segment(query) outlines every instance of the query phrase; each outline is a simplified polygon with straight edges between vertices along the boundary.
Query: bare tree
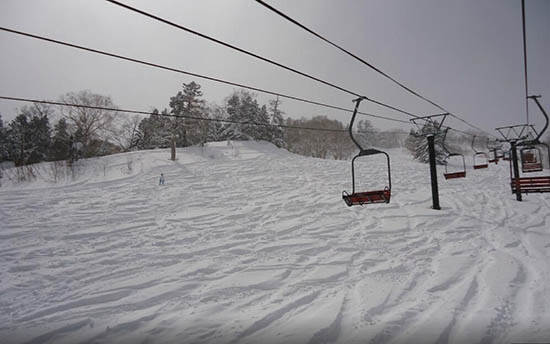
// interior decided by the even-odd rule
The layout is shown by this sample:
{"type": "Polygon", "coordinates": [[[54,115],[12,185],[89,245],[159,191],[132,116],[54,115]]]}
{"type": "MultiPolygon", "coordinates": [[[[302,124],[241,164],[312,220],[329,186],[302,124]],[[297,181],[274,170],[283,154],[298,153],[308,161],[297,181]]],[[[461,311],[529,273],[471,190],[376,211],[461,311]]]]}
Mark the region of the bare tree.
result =
{"type": "Polygon", "coordinates": [[[118,120],[114,121],[112,128],[110,131],[110,138],[115,144],[119,146],[122,151],[129,151],[135,148],[138,142],[139,126],[142,118],[138,115],[133,115],[131,116],[126,116],[118,118],[118,120]]]}
{"type": "MultiPolygon", "coordinates": [[[[89,157],[95,155],[99,141],[104,140],[111,127],[114,116],[112,111],[100,109],[96,109],[72,107],[61,107],[61,113],[66,119],[72,130],[75,141],[82,142],[84,155],[89,157]]],[[[111,98],[103,95],[95,94],[88,90],[84,90],[77,92],[70,92],[60,97],[61,102],[66,103],[107,108],[116,108],[111,98]]]]}

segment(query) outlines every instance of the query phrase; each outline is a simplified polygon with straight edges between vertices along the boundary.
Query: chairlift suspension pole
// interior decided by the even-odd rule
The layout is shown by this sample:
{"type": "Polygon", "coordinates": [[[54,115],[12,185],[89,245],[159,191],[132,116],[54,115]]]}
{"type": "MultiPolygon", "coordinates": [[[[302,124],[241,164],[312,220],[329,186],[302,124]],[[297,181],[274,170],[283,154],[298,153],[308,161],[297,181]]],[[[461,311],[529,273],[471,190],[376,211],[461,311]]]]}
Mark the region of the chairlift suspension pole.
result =
{"type": "Polygon", "coordinates": [[[512,182],[516,183],[515,188],[515,192],[517,201],[522,201],[522,196],[520,186],[520,178],[518,160],[516,144],[518,143],[515,140],[510,142],[511,146],[511,148],[513,172],[514,175],[512,179],[512,182]]]}
{"type": "Polygon", "coordinates": [[[441,208],[439,202],[438,186],[437,175],[436,161],[435,146],[435,138],[433,134],[427,136],[428,143],[429,157],[430,168],[431,178],[432,198],[433,204],[432,208],[436,210],[440,210],[441,208]]]}

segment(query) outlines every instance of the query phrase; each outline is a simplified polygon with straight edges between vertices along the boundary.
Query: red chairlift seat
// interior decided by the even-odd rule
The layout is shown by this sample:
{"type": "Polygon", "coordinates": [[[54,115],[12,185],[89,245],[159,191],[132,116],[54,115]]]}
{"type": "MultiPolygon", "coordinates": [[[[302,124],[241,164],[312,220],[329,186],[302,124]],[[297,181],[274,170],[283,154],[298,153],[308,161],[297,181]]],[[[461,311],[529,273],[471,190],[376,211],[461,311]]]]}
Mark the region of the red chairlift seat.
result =
{"type": "Polygon", "coordinates": [[[477,169],[481,169],[488,168],[488,164],[489,160],[487,153],[483,152],[480,152],[475,149],[475,141],[476,135],[473,136],[472,145],[472,149],[475,153],[473,156],[473,168],[477,170],[477,169]],[[480,155],[484,157],[483,162],[479,163],[479,159],[480,155]],[[478,162],[476,165],[476,155],[478,158],[478,162]]]}
{"type": "Polygon", "coordinates": [[[445,171],[444,175],[445,179],[449,179],[464,178],[466,177],[466,169],[464,155],[460,154],[453,153],[448,155],[445,162],[445,171]],[[454,156],[458,156],[462,157],[463,163],[463,169],[462,171],[448,172],[447,162],[448,158],[454,156]]]}
{"type": "Polygon", "coordinates": [[[537,193],[550,192],[550,176],[543,176],[539,177],[533,177],[511,178],[511,185],[512,193],[515,194],[518,190],[522,193],[537,193]]]}
{"type": "Polygon", "coordinates": [[[448,128],[446,129],[445,129],[443,138],[442,142],[442,146],[445,151],[447,154],[444,164],[445,166],[445,170],[444,175],[445,179],[449,179],[464,178],[466,177],[466,166],[465,159],[463,155],[458,153],[451,153],[445,145],[445,142],[449,128],[448,128]],[[449,158],[455,156],[459,156],[462,158],[463,166],[462,171],[449,172],[448,169],[448,162],[449,158]]]}
{"type": "Polygon", "coordinates": [[[488,168],[488,159],[486,153],[482,152],[477,152],[479,153],[474,154],[473,161],[474,161],[473,168],[476,169],[481,169],[488,168]],[[483,156],[485,157],[484,162],[486,163],[481,162],[476,164],[476,156],[483,156]]]}
{"type": "Polygon", "coordinates": [[[357,205],[371,204],[378,203],[390,203],[391,193],[390,189],[387,187],[383,190],[372,191],[364,192],[360,192],[349,194],[345,191],[343,191],[342,196],[343,199],[348,206],[357,205]]]}
{"type": "MultiPolygon", "coordinates": [[[[537,98],[541,96],[530,96],[528,97],[534,100],[544,116],[546,121],[546,123],[543,129],[540,133],[537,133],[537,137],[533,140],[522,142],[519,145],[524,147],[520,151],[522,166],[522,172],[528,172],[543,171],[541,151],[539,147],[543,146],[550,159],[550,147],[543,142],[538,141],[542,136],[548,127],[549,119],[544,109],[539,102],[537,98]]],[[[511,189],[513,194],[524,193],[545,193],[550,192],[550,176],[520,177],[518,171],[514,174],[512,164],[510,162],[510,181],[511,189]]]]}
{"type": "Polygon", "coordinates": [[[349,127],[349,133],[352,140],[359,149],[359,153],[352,159],[352,192],[351,194],[345,191],[342,192],[342,198],[348,206],[359,205],[382,203],[389,203],[391,196],[391,175],[389,154],[376,149],[363,149],[359,143],[354,138],[352,130],[353,125],[360,102],[366,97],[361,97],[353,101],[357,103],[356,104],[349,127]],[[385,155],[387,161],[388,181],[388,186],[385,186],[383,190],[368,191],[356,192],[355,187],[355,162],[357,158],[374,155],[381,154],[385,155]]]}
{"type": "Polygon", "coordinates": [[[522,172],[526,173],[537,172],[543,171],[543,167],[541,161],[541,152],[539,148],[532,146],[521,148],[520,152],[522,167],[522,172]]]}

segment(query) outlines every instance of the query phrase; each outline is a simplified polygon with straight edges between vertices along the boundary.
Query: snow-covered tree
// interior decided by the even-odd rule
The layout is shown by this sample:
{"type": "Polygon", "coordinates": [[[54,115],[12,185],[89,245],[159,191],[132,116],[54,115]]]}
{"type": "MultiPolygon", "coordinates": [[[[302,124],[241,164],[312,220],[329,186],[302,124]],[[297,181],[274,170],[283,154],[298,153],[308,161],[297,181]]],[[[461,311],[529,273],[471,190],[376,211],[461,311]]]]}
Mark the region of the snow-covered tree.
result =
{"type": "Polygon", "coordinates": [[[208,126],[208,130],[207,141],[220,141],[224,139],[223,135],[224,125],[221,121],[226,119],[227,115],[224,108],[217,105],[213,104],[208,107],[208,117],[216,121],[211,121],[208,126]]]}
{"type": "Polygon", "coordinates": [[[414,159],[424,163],[429,163],[429,158],[428,143],[426,135],[434,135],[434,142],[436,157],[436,164],[444,164],[446,153],[442,146],[443,134],[443,130],[439,129],[437,123],[431,121],[427,121],[420,130],[411,130],[410,134],[406,141],[406,146],[411,152],[414,159]]]}
{"type": "Polygon", "coordinates": [[[271,133],[269,141],[276,145],[278,148],[286,147],[285,130],[280,127],[276,127],[277,126],[284,125],[283,113],[280,109],[281,102],[278,96],[276,99],[269,101],[269,105],[270,123],[274,125],[275,127],[271,127],[271,133]]]}
{"type": "Polygon", "coordinates": [[[9,124],[7,132],[8,156],[18,166],[31,164],[47,160],[50,143],[50,128],[48,115],[54,114],[52,108],[47,105],[36,103],[31,106],[22,108],[19,115],[9,124]]]}
{"type": "Polygon", "coordinates": [[[168,114],[168,110],[164,109],[161,114],[157,109],[154,109],[149,117],[145,118],[139,123],[136,138],[138,149],[143,149],[166,148],[170,146],[172,137],[172,130],[174,125],[170,117],[164,116],[168,114]]]}
{"type": "Polygon", "coordinates": [[[233,93],[226,101],[226,111],[228,115],[228,120],[236,122],[227,124],[224,129],[223,135],[225,139],[242,140],[263,140],[267,139],[267,134],[266,126],[257,124],[270,124],[269,116],[265,107],[260,107],[253,93],[244,90],[240,90],[233,93]]]}
{"type": "Polygon", "coordinates": [[[2,117],[0,113],[0,162],[4,161],[8,159],[8,147],[7,132],[7,128],[4,127],[2,117]]]}

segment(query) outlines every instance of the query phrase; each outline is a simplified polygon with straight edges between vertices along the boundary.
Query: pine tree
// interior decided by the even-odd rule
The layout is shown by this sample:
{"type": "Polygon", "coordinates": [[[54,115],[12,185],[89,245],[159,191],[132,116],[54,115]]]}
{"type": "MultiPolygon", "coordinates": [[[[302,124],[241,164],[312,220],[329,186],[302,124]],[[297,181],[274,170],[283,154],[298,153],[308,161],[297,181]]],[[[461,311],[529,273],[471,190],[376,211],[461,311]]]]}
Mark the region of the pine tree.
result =
{"type": "Polygon", "coordinates": [[[2,118],[0,113],[0,163],[8,159],[8,147],[7,132],[7,128],[4,127],[2,118]]]}
{"type": "Polygon", "coordinates": [[[18,166],[36,163],[47,160],[50,142],[50,129],[48,115],[54,112],[51,107],[41,104],[35,104],[30,107],[24,107],[20,110],[20,114],[10,123],[7,131],[8,151],[8,157],[18,166]]]}
{"type": "Polygon", "coordinates": [[[50,151],[50,156],[51,160],[57,161],[62,160],[67,160],[70,158],[71,144],[71,140],[70,136],[68,132],[68,126],[66,120],[62,117],[54,127],[54,135],[52,139],[52,143],[50,151]]]}
{"type": "Polygon", "coordinates": [[[368,120],[360,120],[357,124],[357,128],[354,130],[358,133],[354,134],[358,141],[364,149],[369,146],[373,145],[378,146],[376,141],[375,134],[375,130],[373,124],[368,120]]]}
{"type": "Polygon", "coordinates": [[[270,115],[270,121],[275,127],[272,127],[270,131],[271,131],[270,140],[268,140],[280,148],[286,147],[286,143],[285,132],[282,127],[276,127],[277,126],[284,125],[283,113],[280,109],[281,102],[278,96],[277,98],[269,101],[270,109],[269,107],[270,115]]]}
{"type": "MultiPolygon", "coordinates": [[[[200,90],[201,86],[194,82],[188,84],[183,83],[183,91],[179,91],[175,96],[170,98],[169,105],[171,109],[171,114],[178,116],[185,116],[198,118],[202,118],[206,117],[206,112],[204,108],[204,102],[201,98],[203,94],[200,90]]],[[[174,123],[173,134],[177,147],[183,147],[200,143],[204,143],[206,139],[208,130],[206,121],[196,119],[184,118],[174,118],[174,123]]]]}
{"type": "Polygon", "coordinates": [[[270,124],[270,119],[265,106],[260,107],[253,93],[242,90],[233,93],[226,101],[226,109],[228,116],[228,120],[239,123],[230,123],[225,126],[223,133],[224,139],[243,140],[264,140],[269,139],[268,131],[265,125],[257,125],[260,124],[270,124]]]}
{"type": "Polygon", "coordinates": [[[207,141],[220,141],[224,139],[223,136],[224,124],[220,121],[226,119],[227,115],[224,108],[216,105],[212,105],[208,107],[209,118],[217,120],[218,121],[213,121],[209,123],[208,128],[207,141]]]}
{"type": "MultiPolygon", "coordinates": [[[[139,149],[146,149],[165,148],[170,147],[173,127],[174,125],[170,118],[165,116],[160,116],[158,109],[154,109],[149,117],[143,119],[138,126],[138,132],[136,135],[136,144],[139,149]]],[[[164,109],[161,114],[168,115],[168,109],[164,109]]]]}
{"type": "Polygon", "coordinates": [[[411,130],[410,134],[406,141],[406,146],[411,152],[414,159],[424,163],[429,163],[429,158],[428,143],[426,137],[429,134],[433,134],[435,138],[434,140],[436,157],[436,164],[444,164],[446,155],[442,145],[443,135],[443,131],[438,128],[438,124],[430,121],[427,121],[419,131],[411,130]]]}

